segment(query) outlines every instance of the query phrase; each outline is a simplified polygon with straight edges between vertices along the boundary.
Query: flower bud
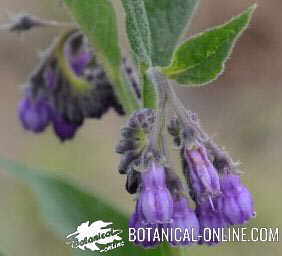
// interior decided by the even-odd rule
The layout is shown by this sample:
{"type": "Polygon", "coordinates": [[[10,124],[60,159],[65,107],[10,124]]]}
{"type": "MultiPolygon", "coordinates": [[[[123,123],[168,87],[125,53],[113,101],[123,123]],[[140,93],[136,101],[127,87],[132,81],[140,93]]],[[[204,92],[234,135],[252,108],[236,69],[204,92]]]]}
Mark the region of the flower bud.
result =
{"type": "Polygon", "coordinates": [[[169,124],[167,128],[168,129],[168,133],[173,136],[173,141],[175,146],[179,147],[181,144],[181,126],[179,121],[177,117],[175,117],[171,119],[169,124]]]}
{"type": "Polygon", "coordinates": [[[133,194],[137,193],[139,187],[141,183],[141,173],[136,171],[137,170],[132,169],[127,175],[126,185],[126,189],[128,193],[133,194]]]}
{"type": "Polygon", "coordinates": [[[255,211],[254,211],[252,195],[249,191],[246,186],[241,183],[240,176],[234,175],[228,174],[230,175],[225,175],[221,177],[221,184],[223,195],[217,199],[221,201],[221,210],[223,214],[227,221],[231,224],[243,224],[255,216],[255,211]]]}
{"type": "MultiPolygon", "coordinates": [[[[155,112],[150,109],[143,109],[132,114],[127,123],[126,127],[121,129],[121,139],[116,147],[116,152],[123,155],[122,156],[119,166],[119,171],[121,174],[125,174],[129,172],[131,168],[135,168],[135,166],[139,165],[141,161],[140,158],[142,155],[144,148],[146,148],[150,134],[151,133],[155,118],[155,112]]],[[[148,159],[142,159],[146,161],[148,159]]]]}
{"type": "Polygon", "coordinates": [[[51,109],[47,102],[43,99],[35,99],[35,100],[28,96],[22,100],[19,106],[18,113],[19,111],[19,117],[22,123],[23,127],[27,130],[34,131],[32,132],[39,133],[45,130],[45,129],[48,125],[51,117],[51,109]]]}
{"type": "Polygon", "coordinates": [[[46,21],[42,20],[39,18],[34,16],[27,13],[19,13],[18,15],[12,16],[10,22],[6,24],[0,25],[0,30],[5,29],[3,30],[7,30],[10,32],[14,32],[19,33],[23,32],[28,31],[34,28],[48,26],[57,26],[60,24],[54,21],[46,21]]]}
{"type": "Polygon", "coordinates": [[[69,139],[73,138],[79,126],[79,125],[72,123],[71,123],[67,121],[59,115],[55,113],[52,119],[53,121],[53,127],[55,132],[58,137],[62,142],[68,139],[69,139]]]}
{"type": "Polygon", "coordinates": [[[88,64],[91,62],[92,56],[91,52],[87,51],[82,51],[82,52],[76,55],[77,56],[72,56],[70,62],[72,68],[75,73],[79,76],[83,75],[84,72],[88,64]]]}
{"type": "Polygon", "coordinates": [[[184,171],[188,181],[193,199],[199,202],[204,201],[208,198],[212,198],[218,196],[220,193],[220,189],[219,176],[216,169],[214,167],[208,156],[208,152],[202,143],[195,142],[191,148],[185,144],[183,151],[184,163],[184,171]]]}
{"type": "Polygon", "coordinates": [[[120,141],[116,148],[116,152],[120,154],[125,153],[127,151],[134,150],[138,146],[135,140],[124,139],[120,141]]]}
{"type": "Polygon", "coordinates": [[[138,152],[137,152],[133,150],[125,152],[121,159],[118,168],[118,170],[120,174],[127,174],[133,166],[131,166],[140,161],[138,159],[140,155],[138,152]]]}

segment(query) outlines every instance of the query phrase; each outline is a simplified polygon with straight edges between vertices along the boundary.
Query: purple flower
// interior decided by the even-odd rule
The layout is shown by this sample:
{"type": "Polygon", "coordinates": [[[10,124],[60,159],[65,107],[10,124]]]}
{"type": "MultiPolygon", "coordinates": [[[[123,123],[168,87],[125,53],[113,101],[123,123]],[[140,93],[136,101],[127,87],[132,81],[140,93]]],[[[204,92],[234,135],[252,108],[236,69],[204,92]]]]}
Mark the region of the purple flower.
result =
{"type": "Polygon", "coordinates": [[[76,74],[76,75],[81,76],[83,73],[85,69],[90,62],[92,58],[92,54],[88,51],[83,51],[77,55],[73,56],[71,56],[71,61],[70,59],[71,66],[73,70],[76,74]]]}
{"type": "Polygon", "coordinates": [[[43,99],[33,99],[29,96],[23,98],[19,105],[18,111],[20,120],[21,120],[23,127],[27,130],[34,131],[32,132],[39,133],[45,130],[49,123],[51,115],[51,108],[47,102],[43,99]]]}
{"type": "Polygon", "coordinates": [[[223,195],[217,199],[220,201],[220,208],[226,220],[231,224],[243,224],[250,220],[250,219],[256,215],[254,209],[252,196],[246,186],[241,183],[240,176],[231,174],[226,174],[221,177],[221,181],[220,179],[223,195]]]}
{"type": "Polygon", "coordinates": [[[165,225],[170,224],[173,213],[173,201],[170,192],[167,187],[166,182],[166,173],[165,168],[158,163],[153,160],[145,171],[141,173],[141,181],[140,194],[136,204],[136,208],[134,213],[131,218],[128,226],[137,230],[140,228],[145,229],[144,238],[134,242],[144,247],[153,247],[159,244],[161,241],[158,240],[154,241],[153,239],[155,231],[165,225]]]}
{"type": "Polygon", "coordinates": [[[80,125],[73,123],[69,122],[63,118],[60,114],[56,113],[55,112],[52,119],[53,123],[53,127],[56,134],[60,139],[62,142],[68,139],[69,139],[73,138],[76,133],[76,132],[80,125]]]}
{"type": "Polygon", "coordinates": [[[170,192],[167,187],[166,183],[166,179],[165,168],[156,162],[152,161],[150,165],[146,171],[141,174],[142,183],[140,196],[138,200],[144,216],[147,222],[153,224],[162,223],[166,223],[170,222],[172,216],[173,210],[173,201],[170,192]]]}
{"type": "Polygon", "coordinates": [[[133,242],[137,245],[141,246],[145,248],[150,248],[155,247],[160,244],[160,241],[156,240],[153,239],[153,235],[155,231],[155,230],[159,228],[159,224],[151,224],[147,222],[143,214],[140,202],[137,202],[135,211],[131,218],[129,222],[129,228],[134,228],[136,233],[140,227],[143,231],[144,229],[143,237],[137,236],[136,240],[133,242]]]}
{"type": "Polygon", "coordinates": [[[183,152],[184,158],[185,174],[187,178],[190,185],[191,194],[195,200],[199,202],[204,201],[208,198],[213,198],[220,194],[220,187],[219,176],[217,171],[210,160],[206,148],[202,144],[195,142],[191,148],[189,146],[185,146],[183,152]]]}
{"type": "Polygon", "coordinates": [[[175,198],[174,203],[174,207],[173,212],[172,221],[168,226],[168,227],[173,229],[174,230],[174,234],[170,241],[169,241],[171,245],[176,246],[183,246],[190,245],[195,241],[196,241],[198,236],[199,230],[199,223],[195,213],[192,208],[189,207],[188,203],[188,199],[182,196],[178,197],[180,198],[175,198]],[[180,232],[175,232],[178,231],[180,232]],[[177,235],[176,237],[174,236],[177,235]]]}
{"type": "MultiPolygon", "coordinates": [[[[242,184],[239,176],[231,174],[225,174],[220,177],[220,183],[222,191],[222,194],[217,197],[213,199],[213,203],[208,200],[197,204],[196,212],[200,223],[200,231],[202,234],[205,228],[214,228],[214,229],[227,227],[231,225],[238,224],[243,224],[250,220],[255,214],[252,197],[248,189],[242,184]]],[[[207,244],[213,244],[219,241],[211,241],[207,244]]]]}
{"type": "Polygon", "coordinates": [[[208,200],[204,201],[206,202],[201,202],[201,204],[197,204],[196,211],[200,226],[200,230],[199,231],[202,237],[199,242],[201,244],[205,243],[209,245],[213,245],[218,243],[219,241],[215,238],[217,237],[211,237],[211,241],[207,241],[207,236],[205,236],[205,229],[209,229],[209,233],[220,228],[224,228],[229,226],[229,224],[226,220],[222,213],[219,209],[221,205],[218,205],[219,201],[218,200],[214,200],[213,204],[208,200]]]}

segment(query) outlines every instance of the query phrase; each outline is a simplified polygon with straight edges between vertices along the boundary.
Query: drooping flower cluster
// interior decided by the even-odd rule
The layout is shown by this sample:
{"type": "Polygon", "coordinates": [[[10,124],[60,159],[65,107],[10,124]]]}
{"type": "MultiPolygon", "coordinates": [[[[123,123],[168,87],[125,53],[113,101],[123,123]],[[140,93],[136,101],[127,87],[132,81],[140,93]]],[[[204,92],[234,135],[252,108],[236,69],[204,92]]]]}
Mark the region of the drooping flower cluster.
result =
{"type": "MultiPolygon", "coordinates": [[[[155,162],[151,162],[149,167],[141,175],[141,180],[140,195],[136,205],[136,209],[130,221],[129,226],[133,228],[143,227],[141,226],[151,227],[153,230],[158,228],[161,224],[168,224],[171,220],[173,212],[173,202],[172,197],[166,185],[165,176],[165,171],[163,167],[159,165],[155,162]]],[[[143,246],[147,247],[151,247],[155,245],[159,241],[149,241],[145,240],[143,246]]]]}
{"type": "MultiPolygon", "coordinates": [[[[221,191],[221,195],[213,199],[212,205],[209,201],[205,201],[197,204],[196,210],[201,226],[200,226],[202,233],[204,228],[223,228],[228,227],[231,225],[239,224],[243,224],[252,218],[255,214],[253,206],[253,202],[252,197],[248,189],[242,184],[238,175],[228,174],[224,174],[220,179],[221,191]]],[[[210,241],[209,244],[213,244],[219,241],[210,241]]]]}
{"type": "MultiPolygon", "coordinates": [[[[199,134],[195,128],[191,127],[185,127],[182,131],[182,147],[183,169],[188,184],[191,197],[196,202],[196,212],[200,225],[200,233],[203,233],[205,228],[225,228],[231,225],[247,223],[255,214],[252,197],[246,186],[241,183],[240,177],[236,171],[236,166],[232,161],[229,156],[210,140],[203,140],[202,134],[199,134]]],[[[211,244],[219,242],[217,241],[205,241],[201,240],[200,243],[206,243],[211,244]]]]}
{"type": "MultiPolygon", "coordinates": [[[[154,240],[155,232],[162,229],[172,230],[171,234],[175,233],[175,230],[180,228],[182,233],[186,229],[192,233],[192,228],[196,238],[197,236],[199,228],[199,224],[195,214],[188,204],[188,199],[184,196],[179,194],[175,194],[169,189],[169,185],[167,183],[167,169],[156,161],[150,161],[148,168],[141,173],[141,178],[139,190],[139,196],[136,205],[135,211],[130,220],[129,227],[136,229],[146,227],[145,231],[150,232],[143,241],[135,240],[136,244],[147,248],[156,246],[162,241],[158,240],[154,240]]],[[[168,240],[172,246],[185,245],[192,244],[191,239],[177,241],[174,236],[169,236],[168,240]]]]}
{"type": "Polygon", "coordinates": [[[208,240],[201,239],[205,229],[225,228],[237,224],[243,224],[250,220],[255,215],[251,193],[241,182],[240,175],[234,170],[237,168],[225,151],[221,150],[211,140],[207,140],[200,128],[195,125],[184,125],[174,118],[168,127],[169,133],[174,136],[174,141],[181,150],[181,155],[183,163],[183,170],[190,196],[195,204],[195,209],[190,208],[185,188],[176,173],[169,169],[160,152],[156,152],[150,148],[150,139],[156,119],[154,110],[144,109],[133,114],[129,120],[127,126],[122,129],[122,138],[117,147],[117,152],[123,154],[120,167],[121,174],[127,174],[127,181],[126,186],[129,193],[136,194],[137,198],[135,211],[130,220],[129,226],[137,230],[145,227],[145,239],[135,239],[135,244],[148,248],[157,246],[162,241],[155,239],[157,233],[167,229],[173,230],[170,234],[176,234],[178,230],[178,236],[186,238],[178,240],[172,235],[166,239],[173,246],[181,246],[190,245],[195,243],[212,245],[220,241],[214,240],[208,240]],[[191,235],[187,239],[187,232],[191,235]]]}
{"type": "MultiPolygon", "coordinates": [[[[19,105],[19,117],[25,129],[38,133],[42,132],[51,123],[56,134],[62,141],[73,138],[78,128],[82,125],[85,118],[94,118],[98,119],[112,107],[118,114],[123,115],[124,111],[122,107],[119,103],[114,93],[111,83],[101,65],[97,63],[94,50],[90,48],[85,37],[78,31],[72,31],[58,40],[57,40],[44,56],[40,65],[31,76],[24,91],[24,97],[19,105]]],[[[134,84],[135,87],[139,85],[134,84]]]]}
{"type": "Polygon", "coordinates": [[[142,153],[147,143],[147,138],[152,131],[155,119],[155,112],[150,109],[143,109],[133,114],[125,127],[121,129],[121,134],[122,138],[116,148],[116,153],[122,154],[122,158],[120,162],[119,168],[119,172],[122,174],[131,173],[134,169],[134,167],[140,165],[140,161],[142,153]]]}

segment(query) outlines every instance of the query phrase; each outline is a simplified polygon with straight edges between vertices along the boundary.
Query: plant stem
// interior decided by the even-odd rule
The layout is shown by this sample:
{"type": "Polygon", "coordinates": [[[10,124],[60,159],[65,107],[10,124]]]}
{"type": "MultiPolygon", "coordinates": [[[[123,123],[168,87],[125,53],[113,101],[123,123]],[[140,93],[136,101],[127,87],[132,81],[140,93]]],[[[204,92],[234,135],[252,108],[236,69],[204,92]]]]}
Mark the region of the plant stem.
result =
{"type": "Polygon", "coordinates": [[[71,29],[62,34],[55,43],[53,47],[50,51],[51,51],[51,55],[50,58],[54,56],[57,58],[59,68],[64,75],[64,76],[69,82],[70,86],[77,92],[82,94],[84,93],[88,93],[88,92],[91,87],[87,80],[77,76],[70,66],[69,62],[68,61],[67,56],[65,56],[65,45],[67,41],[72,35],[76,33],[80,33],[78,29],[71,29]]]}
{"type": "Polygon", "coordinates": [[[175,111],[184,127],[190,127],[197,131],[202,140],[204,141],[206,145],[213,153],[216,156],[220,159],[222,158],[226,160],[233,171],[238,174],[238,170],[237,172],[236,169],[237,164],[233,162],[232,158],[230,157],[228,153],[220,148],[208,135],[202,128],[199,121],[191,116],[194,114],[192,112],[187,110],[183,104],[179,99],[170,83],[168,81],[165,83],[163,83],[165,89],[167,94],[168,99],[170,100],[173,106],[175,111]]]}
{"type": "MultiPolygon", "coordinates": [[[[157,152],[166,150],[164,148],[164,146],[165,142],[162,141],[163,137],[162,135],[163,133],[163,128],[165,127],[166,107],[167,100],[168,100],[166,92],[163,87],[162,85],[164,81],[166,81],[165,77],[157,70],[159,69],[152,67],[154,68],[150,68],[147,72],[149,78],[152,82],[157,92],[158,100],[158,108],[156,113],[156,117],[155,126],[151,137],[151,141],[150,141],[152,149],[156,151],[157,152]]],[[[166,152],[161,152],[164,153],[166,152]]]]}
{"type": "Polygon", "coordinates": [[[127,114],[130,114],[140,109],[140,105],[136,96],[134,92],[133,93],[133,88],[131,88],[131,84],[122,72],[118,72],[113,74],[114,79],[115,83],[113,86],[113,88],[122,106],[124,107],[127,114]]]}

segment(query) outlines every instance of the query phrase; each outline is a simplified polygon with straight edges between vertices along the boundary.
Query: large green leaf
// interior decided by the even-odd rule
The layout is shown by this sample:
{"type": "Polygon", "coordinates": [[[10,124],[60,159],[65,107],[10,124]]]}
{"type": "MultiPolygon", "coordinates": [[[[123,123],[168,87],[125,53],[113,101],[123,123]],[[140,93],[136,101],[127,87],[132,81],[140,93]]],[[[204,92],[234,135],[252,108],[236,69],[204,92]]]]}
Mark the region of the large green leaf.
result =
{"type": "Polygon", "coordinates": [[[138,109],[138,104],[130,89],[124,81],[121,75],[121,68],[122,60],[119,45],[117,24],[115,11],[110,0],[64,0],[76,22],[80,25],[81,30],[85,33],[96,50],[95,54],[106,70],[108,75],[114,84],[114,89],[120,101],[128,113],[132,112],[138,109]]]}
{"type": "Polygon", "coordinates": [[[127,32],[132,49],[137,56],[138,61],[148,65],[159,66],[164,66],[168,65],[174,49],[184,29],[189,22],[193,12],[199,0],[153,0],[122,0],[126,12],[127,20],[127,32]]]}
{"type": "Polygon", "coordinates": [[[150,255],[159,256],[160,252],[159,249],[149,250],[149,251],[135,246],[131,243],[128,242],[128,227],[127,229],[128,218],[122,214],[116,209],[99,198],[88,193],[65,181],[61,178],[52,176],[40,171],[31,170],[20,164],[8,160],[0,159],[0,167],[3,168],[10,173],[19,177],[29,185],[35,193],[38,199],[40,210],[45,217],[51,229],[58,234],[60,238],[65,239],[66,235],[75,231],[78,225],[89,220],[90,222],[98,220],[102,220],[106,222],[113,222],[114,228],[123,230],[123,240],[126,246],[109,251],[109,253],[102,253],[82,251],[78,249],[73,249],[73,254],[86,256],[89,255],[108,255],[115,256],[150,255]]]}
{"type": "Polygon", "coordinates": [[[236,41],[248,25],[255,9],[257,5],[253,5],[238,16],[235,17],[225,24],[211,29],[211,30],[202,33],[188,40],[178,47],[174,53],[171,64],[167,67],[162,69],[163,73],[167,75],[171,79],[177,80],[180,84],[184,84],[192,86],[197,86],[206,84],[214,80],[223,72],[225,63],[232,51],[234,45],[236,41]]]}
{"type": "Polygon", "coordinates": [[[185,29],[189,24],[194,11],[201,0],[144,0],[146,10],[150,28],[151,35],[152,49],[151,55],[153,66],[164,66],[168,65],[171,59],[172,54],[181,36],[185,29]]]}

